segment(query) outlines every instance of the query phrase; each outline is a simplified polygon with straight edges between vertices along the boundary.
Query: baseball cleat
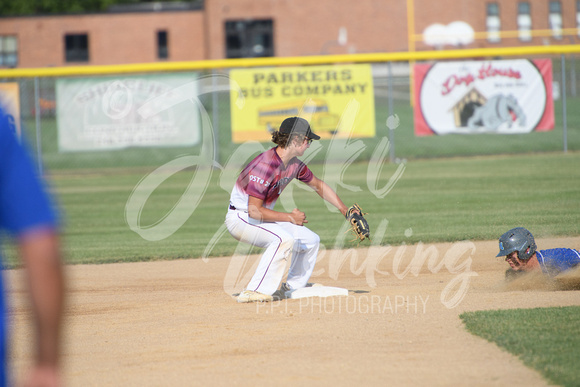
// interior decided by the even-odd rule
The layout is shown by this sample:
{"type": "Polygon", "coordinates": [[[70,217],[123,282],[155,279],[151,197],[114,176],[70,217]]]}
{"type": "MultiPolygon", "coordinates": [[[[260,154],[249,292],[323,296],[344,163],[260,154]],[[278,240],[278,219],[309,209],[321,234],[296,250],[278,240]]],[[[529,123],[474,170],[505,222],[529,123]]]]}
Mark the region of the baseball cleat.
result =
{"type": "Polygon", "coordinates": [[[273,297],[272,296],[249,290],[245,290],[237,296],[237,302],[239,303],[262,302],[269,302],[273,301],[273,297]]]}
{"type": "Polygon", "coordinates": [[[286,292],[288,292],[291,290],[287,283],[282,283],[280,287],[280,289],[276,290],[272,296],[275,301],[283,300],[283,299],[287,298],[286,296],[286,292]]]}
{"type": "MultiPolygon", "coordinates": [[[[281,285],[280,290],[283,292],[291,291],[292,290],[286,282],[283,282],[281,285]]],[[[307,287],[318,287],[325,286],[319,283],[308,283],[304,286],[307,287]]]]}
{"type": "MultiPolygon", "coordinates": [[[[275,299],[279,299],[292,298],[292,293],[298,289],[291,289],[287,283],[283,282],[281,285],[280,289],[274,293],[274,295],[275,299]]],[[[307,283],[303,289],[306,288],[311,288],[324,287],[324,285],[317,283],[307,283]]]]}

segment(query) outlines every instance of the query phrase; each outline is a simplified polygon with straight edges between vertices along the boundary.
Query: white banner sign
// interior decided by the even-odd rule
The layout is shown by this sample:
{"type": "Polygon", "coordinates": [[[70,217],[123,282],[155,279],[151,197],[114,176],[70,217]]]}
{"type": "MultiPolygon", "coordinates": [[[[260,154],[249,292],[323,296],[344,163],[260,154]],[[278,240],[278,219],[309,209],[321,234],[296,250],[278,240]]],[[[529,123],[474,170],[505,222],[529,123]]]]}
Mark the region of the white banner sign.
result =
{"type": "Polygon", "coordinates": [[[146,101],[164,94],[171,98],[171,91],[187,83],[195,83],[197,75],[191,74],[184,74],[108,77],[73,79],[58,79],[56,86],[58,139],[60,151],[110,150],[132,147],[175,146],[188,146],[197,144],[200,139],[199,108],[188,101],[177,104],[151,117],[144,117],[137,111],[146,101]]]}
{"type": "Polygon", "coordinates": [[[415,66],[415,135],[486,133],[511,134],[551,130],[554,126],[554,110],[551,91],[552,75],[552,68],[550,59],[523,60],[449,62],[440,62],[433,64],[419,64],[415,66]]]}

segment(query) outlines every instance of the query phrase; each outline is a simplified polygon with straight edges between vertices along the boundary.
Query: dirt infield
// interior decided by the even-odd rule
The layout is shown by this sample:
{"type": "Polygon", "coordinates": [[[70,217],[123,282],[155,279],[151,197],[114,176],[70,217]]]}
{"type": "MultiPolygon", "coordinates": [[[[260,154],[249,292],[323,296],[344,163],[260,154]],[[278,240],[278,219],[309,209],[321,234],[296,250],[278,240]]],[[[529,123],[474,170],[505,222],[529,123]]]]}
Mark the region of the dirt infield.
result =
{"type": "MultiPolygon", "coordinates": [[[[255,256],[243,265],[243,258],[222,258],[100,265],[67,266],[69,286],[64,355],[64,378],[67,386],[183,386],[206,385],[216,386],[311,385],[333,386],[436,385],[517,385],[542,386],[548,384],[536,371],[526,368],[518,359],[495,346],[466,332],[458,316],[464,311],[580,305],[580,291],[558,290],[539,282],[506,285],[503,277],[508,265],[495,255],[497,243],[487,242],[401,246],[326,252],[317,265],[313,280],[326,285],[348,288],[350,296],[279,301],[265,304],[237,304],[230,294],[239,290],[255,256]]],[[[13,314],[13,345],[12,362],[16,379],[20,380],[30,358],[31,336],[21,270],[7,271],[13,314]]],[[[580,237],[538,240],[539,248],[580,247],[580,237]]]]}

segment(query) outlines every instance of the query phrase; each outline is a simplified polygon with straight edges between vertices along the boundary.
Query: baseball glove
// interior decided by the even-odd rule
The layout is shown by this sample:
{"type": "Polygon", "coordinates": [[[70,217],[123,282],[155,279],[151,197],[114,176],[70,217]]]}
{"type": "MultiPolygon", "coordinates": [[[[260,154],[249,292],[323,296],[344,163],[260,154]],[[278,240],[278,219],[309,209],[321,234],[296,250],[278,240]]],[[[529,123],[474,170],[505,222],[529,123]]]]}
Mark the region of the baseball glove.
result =
{"type": "Polygon", "coordinates": [[[368,223],[364,217],[365,213],[364,213],[359,205],[355,203],[348,209],[345,216],[351,225],[353,231],[359,241],[363,241],[365,239],[370,239],[370,229],[368,223]]]}

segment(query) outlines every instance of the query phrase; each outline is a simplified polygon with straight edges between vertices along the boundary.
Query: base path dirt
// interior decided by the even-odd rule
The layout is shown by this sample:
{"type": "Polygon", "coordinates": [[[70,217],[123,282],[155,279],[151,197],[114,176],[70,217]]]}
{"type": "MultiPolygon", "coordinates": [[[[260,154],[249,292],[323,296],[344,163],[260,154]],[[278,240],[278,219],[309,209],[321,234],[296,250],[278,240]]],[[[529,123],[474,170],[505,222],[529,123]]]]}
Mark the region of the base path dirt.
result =
{"type": "MultiPolygon", "coordinates": [[[[524,366],[517,358],[486,341],[467,332],[459,316],[464,311],[580,305],[580,291],[562,290],[539,279],[506,285],[503,275],[508,266],[501,258],[495,258],[497,241],[360,248],[325,252],[319,258],[312,280],[325,285],[348,288],[349,296],[287,300],[258,304],[238,304],[232,295],[242,289],[258,256],[96,265],[67,266],[68,296],[63,356],[64,378],[67,386],[275,386],[303,385],[342,386],[427,385],[438,386],[471,385],[477,386],[506,385],[544,386],[549,384],[537,372],[524,366]]],[[[11,365],[15,380],[21,381],[31,357],[32,340],[29,309],[21,270],[6,271],[10,291],[12,322],[12,344],[11,365]]],[[[538,240],[539,248],[580,247],[580,237],[538,240]]]]}

